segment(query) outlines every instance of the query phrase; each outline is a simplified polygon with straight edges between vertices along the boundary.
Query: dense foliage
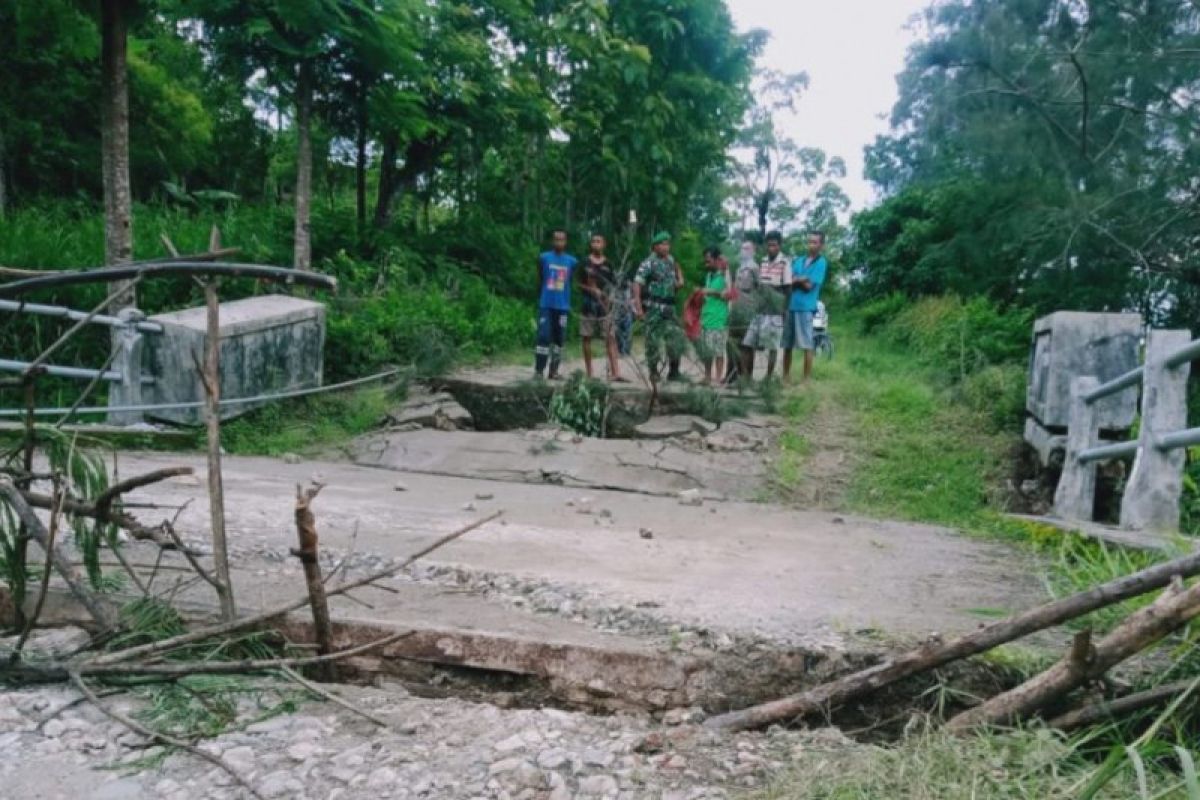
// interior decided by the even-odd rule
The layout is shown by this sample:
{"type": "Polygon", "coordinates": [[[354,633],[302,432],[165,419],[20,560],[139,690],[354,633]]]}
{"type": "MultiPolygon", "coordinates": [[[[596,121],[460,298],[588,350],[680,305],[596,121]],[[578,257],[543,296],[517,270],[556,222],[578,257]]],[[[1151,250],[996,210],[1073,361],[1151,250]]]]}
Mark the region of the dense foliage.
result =
{"type": "MultiPolygon", "coordinates": [[[[441,232],[458,252],[481,262],[494,255],[528,255],[548,226],[564,225],[575,231],[624,229],[629,209],[637,209],[646,229],[681,224],[700,179],[720,169],[748,105],[748,82],[763,33],[738,34],[722,0],[675,0],[669,3],[470,0],[253,0],[144,0],[131,28],[131,159],[135,197],[193,204],[195,190],[228,190],[249,201],[282,197],[295,168],[294,115],[301,80],[313,94],[314,189],[318,198],[354,186],[361,216],[402,231],[441,232]]],[[[30,204],[46,196],[97,195],[100,184],[98,21],[74,0],[13,0],[0,8],[0,174],[11,204],[30,204]]]]}
{"type": "MultiPolygon", "coordinates": [[[[622,264],[635,263],[653,230],[699,227],[705,237],[728,233],[721,211],[727,153],[751,105],[750,79],[765,33],[737,33],[723,0],[673,0],[663,3],[472,0],[103,0],[123,6],[129,21],[130,152],[135,259],[162,256],[162,233],[185,251],[204,249],[213,222],[247,260],[307,266],[337,275],[341,290],[331,302],[329,361],[333,377],[356,375],[386,362],[429,359],[430,348],[486,353],[529,343],[533,261],[550,227],[566,226],[579,249],[588,231],[606,231],[622,264]],[[298,172],[311,162],[311,224],[300,224],[298,172]],[[301,226],[311,235],[311,251],[291,246],[301,226]]],[[[101,213],[101,4],[68,0],[16,0],[0,4],[0,265],[35,268],[94,266],[104,259],[101,213]]],[[[196,289],[184,282],[154,281],[139,287],[139,305],[151,312],[198,301],[196,289]]],[[[19,320],[0,331],[4,352],[31,357],[54,331],[44,324],[19,320]]],[[[99,301],[101,288],[37,297],[82,308],[99,301]]],[[[65,364],[103,360],[101,337],[71,345],[94,353],[62,353],[65,364]]],[[[225,287],[224,297],[264,290],[248,282],[225,287]]],[[[705,238],[682,236],[683,249],[697,257],[705,238]]]]}
{"type": "Polygon", "coordinates": [[[912,50],[899,81],[900,97],[892,113],[893,131],[868,149],[868,175],[885,193],[884,202],[855,218],[860,294],[982,293],[1001,303],[1039,309],[1138,310],[1162,325],[1184,323],[1200,318],[1200,148],[1195,135],[1200,115],[1195,99],[1200,84],[1200,7],[1189,0],[1140,2],[1055,0],[952,0],[934,5],[925,14],[926,35],[912,50]]]}

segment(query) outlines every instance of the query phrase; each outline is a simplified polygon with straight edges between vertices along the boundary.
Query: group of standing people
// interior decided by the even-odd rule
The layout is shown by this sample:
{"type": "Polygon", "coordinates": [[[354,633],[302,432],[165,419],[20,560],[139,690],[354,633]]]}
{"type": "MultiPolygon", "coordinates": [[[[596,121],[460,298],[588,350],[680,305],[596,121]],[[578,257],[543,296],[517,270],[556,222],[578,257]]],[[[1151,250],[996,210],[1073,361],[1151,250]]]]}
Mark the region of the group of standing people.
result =
{"type": "MultiPolygon", "coordinates": [[[[681,365],[689,340],[677,310],[677,298],[685,286],[683,271],[671,253],[671,234],[662,231],[653,237],[649,256],[637,266],[631,282],[614,268],[606,256],[606,237],[594,233],[589,242],[589,252],[582,264],[567,252],[568,233],[560,228],[552,233],[552,249],[541,254],[538,261],[539,300],[535,369],[536,378],[558,379],[571,304],[571,284],[580,284],[583,299],[580,329],[586,376],[593,377],[592,340],[603,339],[610,381],[627,382],[620,374],[620,356],[630,354],[634,318],[644,321],[647,365],[654,381],[658,380],[665,365],[667,381],[682,380],[681,365]]],[[[789,380],[794,349],[803,350],[803,378],[811,377],[815,341],[813,324],[828,269],[824,252],[825,238],[822,232],[808,233],[806,253],[793,259],[783,254],[783,237],[776,231],[766,235],[764,260],[756,262],[756,245],[749,241],[742,243],[738,268],[733,275],[719,247],[704,250],[705,281],[689,298],[696,352],[705,367],[705,382],[752,381],[757,353],[765,353],[767,378],[774,376],[778,350],[783,349],[782,375],[789,380]]]]}

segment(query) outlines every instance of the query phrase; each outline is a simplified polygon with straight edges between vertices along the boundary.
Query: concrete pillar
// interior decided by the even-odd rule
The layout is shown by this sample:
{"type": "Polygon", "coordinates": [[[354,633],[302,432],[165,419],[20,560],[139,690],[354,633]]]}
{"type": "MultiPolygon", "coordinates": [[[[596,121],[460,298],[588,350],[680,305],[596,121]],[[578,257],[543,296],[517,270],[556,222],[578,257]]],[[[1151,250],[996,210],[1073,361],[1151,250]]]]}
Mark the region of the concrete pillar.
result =
{"type": "MultiPolygon", "coordinates": [[[[112,368],[120,373],[121,381],[111,384],[108,395],[110,407],[142,405],[142,364],[144,339],[136,324],[144,319],[145,315],[136,308],[125,308],[118,315],[124,324],[115,330],[113,343],[116,353],[112,368]]],[[[108,423],[114,425],[133,425],[143,422],[143,415],[139,412],[110,412],[107,416],[108,423]]]]}
{"type": "Polygon", "coordinates": [[[1126,485],[1120,520],[1122,528],[1170,534],[1178,532],[1185,454],[1182,450],[1163,452],[1156,447],[1161,436],[1187,428],[1187,385],[1190,368],[1188,363],[1171,370],[1164,362],[1174,353],[1190,342],[1191,334],[1187,331],[1150,331],[1147,341],[1142,399],[1140,438],[1141,445],[1126,485]]]}
{"type": "Polygon", "coordinates": [[[1099,379],[1091,376],[1075,377],[1071,384],[1071,402],[1066,449],[1062,471],[1055,494],[1054,511],[1056,516],[1069,520],[1093,521],[1096,479],[1096,462],[1081,463],[1077,458],[1080,453],[1094,446],[1098,437],[1095,404],[1086,403],[1083,397],[1100,385],[1099,379]]]}

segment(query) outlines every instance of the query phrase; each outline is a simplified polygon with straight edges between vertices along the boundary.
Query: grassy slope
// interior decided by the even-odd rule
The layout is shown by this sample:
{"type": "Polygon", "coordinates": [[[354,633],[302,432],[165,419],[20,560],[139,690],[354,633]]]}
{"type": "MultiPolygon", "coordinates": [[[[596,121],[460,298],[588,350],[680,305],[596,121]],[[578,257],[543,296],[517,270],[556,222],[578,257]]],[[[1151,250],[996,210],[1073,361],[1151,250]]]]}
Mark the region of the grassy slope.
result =
{"type": "Polygon", "coordinates": [[[857,334],[852,323],[836,329],[837,357],[831,362],[818,362],[812,383],[787,390],[781,407],[790,425],[784,438],[777,479],[782,489],[798,490],[807,482],[821,482],[826,476],[812,474],[806,465],[819,459],[821,449],[826,447],[830,418],[838,429],[851,431],[837,442],[849,449],[845,473],[832,476],[844,480],[844,491],[828,499],[831,506],[868,515],[937,523],[976,532],[994,529],[997,515],[989,505],[990,487],[998,483],[1004,468],[1004,453],[1015,442],[1012,434],[994,434],[980,417],[948,399],[947,393],[936,386],[934,373],[878,339],[857,334]]]}
{"type": "MultiPolygon", "coordinates": [[[[1143,567],[1150,556],[1113,550],[1003,517],[1001,485],[1005,479],[1007,455],[1017,442],[1017,431],[997,432],[986,409],[971,410],[938,380],[938,371],[877,338],[861,335],[850,319],[837,329],[838,358],[818,364],[813,383],[786,390],[779,406],[790,425],[783,438],[775,471],[776,490],[797,500],[818,497],[825,506],[867,515],[943,524],[970,535],[1002,538],[1040,552],[1048,584],[1057,593],[1067,593],[1143,567]],[[830,446],[848,449],[838,466],[821,455],[830,446]],[[838,491],[822,494],[813,487],[835,483],[838,491]]],[[[757,800],[792,798],[909,798],[927,800],[946,798],[1080,798],[1091,781],[1100,781],[1107,744],[1129,733],[1102,731],[1106,744],[1098,748],[1087,736],[1068,738],[1040,730],[981,735],[965,739],[934,731],[914,733],[892,747],[802,753],[768,791],[752,796],[757,800]]],[[[1142,794],[1133,762],[1121,750],[1109,781],[1094,797],[1189,797],[1173,764],[1146,759],[1148,792],[1142,794]]],[[[1085,623],[1106,630],[1139,601],[1091,616],[1085,623]]],[[[1010,665],[1032,667],[1042,661],[1012,649],[996,655],[1010,665]]]]}

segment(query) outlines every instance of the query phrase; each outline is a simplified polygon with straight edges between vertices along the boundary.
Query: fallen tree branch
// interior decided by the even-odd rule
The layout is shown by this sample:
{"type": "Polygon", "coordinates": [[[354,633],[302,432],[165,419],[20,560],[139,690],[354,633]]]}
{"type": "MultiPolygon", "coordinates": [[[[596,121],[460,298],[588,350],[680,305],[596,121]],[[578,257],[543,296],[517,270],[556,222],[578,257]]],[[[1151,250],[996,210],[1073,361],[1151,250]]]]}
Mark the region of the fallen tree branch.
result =
{"type": "Polygon", "coordinates": [[[703,725],[714,729],[737,730],[760,728],[819,713],[907,678],[986,651],[1029,634],[1055,626],[1105,607],[1145,594],[1168,585],[1174,577],[1188,578],[1200,573],[1200,550],[1184,557],[1153,566],[1074,595],[1057,600],[985,626],[973,632],[945,642],[931,642],[870,667],[796,694],[741,710],[711,717],[703,725]]]}
{"type": "MultiPolygon", "coordinates": [[[[51,541],[47,530],[15,484],[7,476],[0,476],[0,494],[13,509],[28,533],[47,553],[54,568],[67,584],[73,596],[83,605],[102,632],[114,629],[117,622],[116,610],[85,586],[80,572],[56,543],[51,541]]],[[[51,509],[56,506],[51,502],[51,509]]]]}
{"type": "MultiPolygon", "coordinates": [[[[92,665],[115,664],[149,657],[185,645],[228,634],[264,623],[310,604],[306,596],[256,614],[203,628],[166,639],[106,654],[91,661],[92,665]]],[[[346,582],[327,591],[328,596],[335,596],[395,575],[421,558],[500,517],[504,512],[499,511],[460,528],[436,540],[399,563],[350,582],[346,582]]]]}
{"type": "Polygon", "coordinates": [[[282,666],[281,672],[302,687],[311,692],[364,718],[381,727],[388,728],[389,724],[384,720],[358,707],[334,693],[306,679],[292,668],[287,666],[282,666]]]}
{"type": "Polygon", "coordinates": [[[225,761],[218,756],[203,750],[189,743],[154,730],[107,706],[100,699],[86,684],[78,673],[72,671],[68,677],[90,702],[105,715],[135,732],[168,746],[178,748],[213,764],[232,777],[234,781],[244,788],[254,797],[265,800],[261,794],[242,776],[225,761]]]}
{"type": "Polygon", "coordinates": [[[184,466],[160,469],[124,480],[112,485],[95,498],[93,505],[96,510],[97,514],[107,514],[113,503],[118,497],[144,487],[158,483],[171,478],[191,475],[195,474],[193,468],[184,466]]]}
{"type": "Polygon", "coordinates": [[[196,661],[160,663],[108,663],[99,658],[71,664],[51,663],[24,664],[8,671],[8,675],[24,681],[45,683],[68,679],[74,674],[82,676],[138,676],[181,677],[200,674],[213,675],[239,674],[277,670],[287,667],[293,668],[319,666],[364,654],[412,636],[415,631],[403,631],[366,644],[323,655],[306,657],[271,659],[245,659],[229,661],[196,661]]]}
{"type": "Polygon", "coordinates": [[[1151,646],[1200,615],[1200,582],[1189,589],[1183,589],[1181,585],[1171,587],[1153,603],[1131,615],[1098,643],[1086,657],[1081,658],[1078,642],[1067,656],[1049,669],[1022,684],[952,718],[947,725],[950,730],[961,731],[984,725],[1003,725],[1028,716],[1089,681],[1098,679],[1114,666],[1151,646]]]}
{"type": "Polygon", "coordinates": [[[1048,726],[1067,732],[1100,723],[1111,721],[1132,713],[1168,702],[1183,694],[1194,692],[1200,685],[1200,678],[1169,683],[1143,691],[1129,694],[1112,700],[1105,700],[1086,705],[1063,714],[1051,720],[1048,726]]]}
{"type": "MultiPolygon", "coordinates": [[[[68,496],[63,503],[63,510],[67,515],[87,517],[105,523],[115,525],[128,533],[131,538],[140,541],[149,541],[163,549],[177,549],[175,545],[160,527],[153,527],[145,525],[129,514],[111,509],[106,512],[99,511],[95,505],[79,499],[68,496]]],[[[22,490],[23,497],[30,506],[42,510],[51,510],[54,502],[48,495],[22,490]]]]}

